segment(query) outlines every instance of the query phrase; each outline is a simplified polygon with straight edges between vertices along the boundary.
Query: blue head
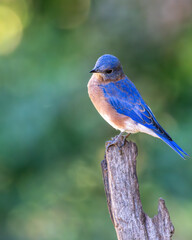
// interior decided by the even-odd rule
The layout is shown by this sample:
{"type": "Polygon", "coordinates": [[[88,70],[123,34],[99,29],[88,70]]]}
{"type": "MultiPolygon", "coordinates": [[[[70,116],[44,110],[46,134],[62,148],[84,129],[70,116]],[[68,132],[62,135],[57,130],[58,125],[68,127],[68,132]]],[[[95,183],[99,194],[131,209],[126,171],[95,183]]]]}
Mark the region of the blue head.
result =
{"type": "Polygon", "coordinates": [[[107,80],[117,80],[122,77],[124,76],[123,70],[120,62],[117,57],[114,56],[109,54],[104,54],[106,55],[102,55],[97,61],[93,69],[93,70],[90,71],[90,73],[99,73],[102,77],[104,81],[107,80]]]}

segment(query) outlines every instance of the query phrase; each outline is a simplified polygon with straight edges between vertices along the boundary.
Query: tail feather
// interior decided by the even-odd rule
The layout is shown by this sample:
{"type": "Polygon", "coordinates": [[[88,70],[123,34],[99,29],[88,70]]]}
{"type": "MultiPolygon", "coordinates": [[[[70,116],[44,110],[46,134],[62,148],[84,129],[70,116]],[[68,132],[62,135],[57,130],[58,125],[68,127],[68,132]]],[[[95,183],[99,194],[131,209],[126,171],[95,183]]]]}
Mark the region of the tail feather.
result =
{"type": "Polygon", "coordinates": [[[183,155],[190,156],[182,149],[180,148],[182,147],[180,147],[172,140],[167,139],[161,136],[158,136],[167,144],[176,152],[184,159],[185,159],[187,158],[183,155]]]}
{"type": "Polygon", "coordinates": [[[180,148],[173,140],[172,142],[176,148],[187,156],[189,157],[189,156],[182,148],[181,150],[181,146],[180,148]]]}

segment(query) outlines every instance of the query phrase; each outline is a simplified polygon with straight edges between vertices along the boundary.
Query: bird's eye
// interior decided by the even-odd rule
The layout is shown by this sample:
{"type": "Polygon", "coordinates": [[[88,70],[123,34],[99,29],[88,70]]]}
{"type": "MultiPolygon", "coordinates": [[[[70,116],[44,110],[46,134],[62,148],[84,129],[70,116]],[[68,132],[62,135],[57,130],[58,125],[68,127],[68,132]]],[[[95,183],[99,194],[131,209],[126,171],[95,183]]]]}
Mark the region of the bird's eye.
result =
{"type": "Polygon", "coordinates": [[[111,69],[104,71],[108,74],[112,73],[114,71],[111,69]]]}

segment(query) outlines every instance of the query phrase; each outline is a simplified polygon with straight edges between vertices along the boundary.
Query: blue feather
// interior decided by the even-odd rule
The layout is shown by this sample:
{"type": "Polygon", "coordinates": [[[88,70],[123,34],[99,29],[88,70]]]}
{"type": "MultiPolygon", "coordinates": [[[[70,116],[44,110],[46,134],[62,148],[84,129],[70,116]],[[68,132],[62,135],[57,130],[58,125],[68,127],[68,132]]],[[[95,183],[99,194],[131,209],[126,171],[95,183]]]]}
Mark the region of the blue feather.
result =
{"type": "Polygon", "coordinates": [[[190,156],[180,148],[173,140],[171,141],[167,139],[160,136],[161,139],[167,144],[176,152],[184,159],[186,159],[184,155],[183,154],[187,155],[185,156],[190,156]]]}
{"type": "Polygon", "coordinates": [[[185,158],[183,154],[190,156],[180,148],[172,139],[164,129],[160,126],[151,110],[144,101],[139,92],[136,88],[134,84],[127,78],[121,80],[104,84],[99,85],[103,91],[105,97],[108,103],[110,103],[113,108],[120,114],[126,115],[131,118],[136,122],[150,129],[155,133],[166,143],[183,158],[185,158]]]}

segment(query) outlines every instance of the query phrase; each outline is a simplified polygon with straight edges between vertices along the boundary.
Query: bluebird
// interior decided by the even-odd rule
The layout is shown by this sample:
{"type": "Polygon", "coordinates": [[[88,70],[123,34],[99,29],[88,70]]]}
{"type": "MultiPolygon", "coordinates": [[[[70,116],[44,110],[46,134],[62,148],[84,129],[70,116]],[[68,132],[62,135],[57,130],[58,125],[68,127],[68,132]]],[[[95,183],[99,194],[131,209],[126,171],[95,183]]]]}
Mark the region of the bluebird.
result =
{"type": "Polygon", "coordinates": [[[94,73],[93,74],[88,83],[88,93],[91,100],[93,104],[102,117],[114,128],[121,131],[117,138],[121,136],[125,132],[129,134],[134,133],[142,132],[153,136],[161,139],[167,144],[183,158],[185,159],[185,155],[190,156],[180,148],[172,139],[168,134],[161,126],[156,119],[154,115],[149,107],[145,102],[139,92],[135,86],[128,78],[124,73],[120,62],[117,57],[109,54],[105,54],[98,59],[94,67],[89,73],[94,73]]]}

